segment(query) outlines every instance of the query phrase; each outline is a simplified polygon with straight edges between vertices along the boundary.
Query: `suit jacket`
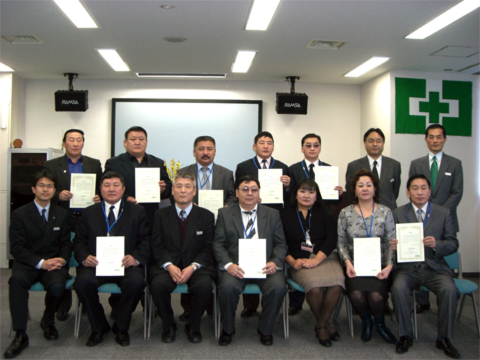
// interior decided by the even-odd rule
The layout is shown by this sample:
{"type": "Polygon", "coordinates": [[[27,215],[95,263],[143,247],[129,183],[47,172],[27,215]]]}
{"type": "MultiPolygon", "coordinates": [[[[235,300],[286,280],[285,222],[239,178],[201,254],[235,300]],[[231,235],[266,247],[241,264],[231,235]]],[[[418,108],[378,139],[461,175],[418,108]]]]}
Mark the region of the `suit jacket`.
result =
{"type": "MultiPolygon", "coordinates": [[[[453,274],[444,257],[454,253],[458,250],[459,244],[454,227],[450,210],[444,207],[432,203],[432,208],[430,216],[424,228],[424,237],[433,236],[436,241],[436,247],[435,251],[429,247],[424,247],[425,253],[425,261],[430,268],[442,274],[452,276],[453,274]]],[[[407,206],[410,204],[406,204],[393,211],[395,223],[409,223],[418,222],[413,206],[407,206]]],[[[400,263],[395,268],[402,269],[406,269],[412,271],[418,263],[400,263]]]]}
{"type": "Polygon", "coordinates": [[[211,275],[216,275],[216,270],[213,264],[213,255],[212,244],[214,233],[214,216],[212,212],[203,208],[193,205],[192,209],[188,217],[188,222],[184,240],[182,245],[178,221],[178,217],[175,206],[170,206],[159,210],[155,213],[153,225],[151,246],[155,264],[151,269],[152,276],[159,272],[164,271],[162,266],[166,263],[170,262],[181,269],[185,268],[194,262],[203,266],[195,272],[198,273],[207,273],[211,275]]]}
{"type": "Polygon", "coordinates": [[[10,232],[10,252],[15,260],[13,269],[20,268],[35,268],[42,259],[46,260],[55,257],[61,257],[66,261],[67,266],[62,267],[61,271],[68,274],[68,265],[72,251],[72,244],[70,238],[70,228],[67,211],[53,204],[50,205],[48,220],[46,226],[43,222],[36,206],[33,201],[14,211],[11,216],[10,232]]]}
{"type": "MultiPolygon", "coordinates": [[[[215,236],[213,242],[213,247],[215,258],[218,263],[219,269],[223,269],[226,264],[231,262],[238,265],[238,239],[245,238],[244,230],[240,206],[238,203],[231,206],[223,208],[219,210],[215,229],[215,236]]],[[[285,259],[287,252],[287,247],[279,212],[266,206],[258,204],[257,209],[257,215],[255,228],[258,232],[258,238],[266,240],[267,251],[266,252],[266,262],[274,262],[279,268],[283,268],[285,259]]]]}
{"type": "MultiPolygon", "coordinates": [[[[453,157],[447,155],[443,153],[441,162],[434,191],[432,191],[431,200],[434,204],[440,205],[450,209],[452,215],[455,231],[459,232],[459,226],[457,214],[457,207],[461,200],[463,193],[463,171],[461,161],[453,157]]],[[[429,160],[428,155],[412,161],[410,166],[409,177],[416,174],[424,174],[431,182],[429,160]]]]}
{"type": "MultiPolygon", "coordinates": [[[[391,158],[382,155],[382,165],[380,175],[380,186],[379,197],[380,195],[379,203],[386,206],[392,210],[397,209],[396,199],[398,198],[401,181],[401,166],[399,162],[391,158]]],[[[346,189],[350,204],[354,197],[350,190],[350,182],[358,171],[362,169],[371,170],[367,155],[364,157],[353,161],[348,164],[346,175],[346,189]]]]}
{"type": "MultiPolygon", "coordinates": [[[[233,177],[233,172],[225,167],[218,165],[214,163],[213,166],[212,175],[211,190],[223,190],[224,200],[224,205],[229,205],[233,204],[237,201],[235,193],[233,177]]],[[[193,173],[197,178],[198,176],[197,162],[193,164],[185,167],[179,170],[187,171],[193,173]]],[[[198,190],[201,190],[198,186],[198,180],[197,183],[197,192],[193,199],[194,203],[198,204],[198,190]]]]}
{"type": "MultiPolygon", "coordinates": [[[[236,169],[235,176],[235,180],[243,176],[248,175],[252,176],[258,179],[258,169],[262,168],[258,162],[257,155],[253,159],[249,159],[243,162],[238,164],[236,169]]],[[[289,199],[289,192],[286,191],[284,186],[283,191],[283,196],[284,200],[283,204],[264,204],[267,206],[276,209],[280,211],[285,207],[285,208],[289,207],[290,202],[289,199]]],[[[287,165],[277,160],[272,158],[270,166],[271,169],[282,169],[282,174],[289,176],[289,171],[287,165]]]]}
{"type": "MultiPolygon", "coordinates": [[[[149,257],[150,243],[150,230],[147,221],[145,208],[129,202],[123,201],[123,209],[110,233],[111,236],[125,236],[125,247],[124,251],[125,255],[131,255],[142,264],[146,265],[149,257]]],[[[85,208],[75,230],[75,236],[73,242],[74,257],[80,265],[90,255],[96,256],[96,240],[97,236],[107,236],[107,228],[105,215],[103,209],[103,202],[85,208]]]]}

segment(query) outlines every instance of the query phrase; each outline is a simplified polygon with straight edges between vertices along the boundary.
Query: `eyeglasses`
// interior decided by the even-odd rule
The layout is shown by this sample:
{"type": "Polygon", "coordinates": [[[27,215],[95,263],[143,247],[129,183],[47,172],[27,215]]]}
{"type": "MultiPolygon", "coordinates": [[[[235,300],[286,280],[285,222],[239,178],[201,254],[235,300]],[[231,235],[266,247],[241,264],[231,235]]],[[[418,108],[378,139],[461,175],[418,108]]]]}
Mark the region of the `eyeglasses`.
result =
{"type": "Polygon", "coordinates": [[[53,189],[54,187],[54,185],[53,184],[49,184],[39,183],[41,184],[37,184],[36,187],[38,187],[42,189],[53,189]]]}
{"type": "Polygon", "coordinates": [[[312,147],[316,149],[320,147],[320,144],[305,144],[304,146],[309,149],[312,148],[312,147]]]}
{"type": "Polygon", "coordinates": [[[252,188],[244,187],[240,189],[241,192],[246,194],[250,192],[253,194],[255,194],[260,190],[257,188],[252,188]]]}

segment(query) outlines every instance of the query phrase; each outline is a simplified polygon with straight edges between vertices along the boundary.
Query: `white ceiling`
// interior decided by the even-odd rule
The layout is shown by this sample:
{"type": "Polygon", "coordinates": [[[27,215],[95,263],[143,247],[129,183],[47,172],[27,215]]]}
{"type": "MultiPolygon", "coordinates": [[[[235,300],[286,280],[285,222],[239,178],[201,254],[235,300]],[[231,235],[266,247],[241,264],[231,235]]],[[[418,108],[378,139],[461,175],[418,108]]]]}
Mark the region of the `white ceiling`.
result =
{"type": "MultiPolygon", "coordinates": [[[[454,72],[479,63],[480,10],[476,10],[444,29],[424,40],[406,40],[404,37],[458,2],[449,0],[386,0],[324,1],[282,0],[268,31],[245,31],[245,26],[252,0],[147,0],[82,0],[100,27],[96,29],[77,29],[51,0],[0,0],[1,35],[35,35],[43,41],[43,45],[12,45],[4,39],[0,39],[0,61],[14,68],[19,76],[28,79],[62,79],[65,72],[76,72],[81,79],[137,79],[135,72],[227,73],[227,80],[242,81],[281,81],[288,75],[300,76],[302,82],[344,84],[361,84],[389,70],[425,71],[444,71],[449,68],[454,72]],[[96,48],[116,48],[132,71],[126,73],[114,72],[96,52],[96,48]],[[360,78],[345,78],[343,75],[372,56],[386,56],[392,59],[360,78]],[[258,52],[248,73],[234,74],[230,72],[237,50],[254,50],[258,52]],[[306,48],[307,43],[313,39],[345,41],[345,45],[337,50],[315,50],[306,48]],[[162,40],[166,36],[185,37],[187,42],[174,44],[162,40]],[[456,48],[443,50],[448,56],[429,56],[447,46],[472,47],[472,49],[456,48]],[[175,5],[174,9],[166,10],[159,7],[166,4],[175,5]]],[[[468,70],[463,73],[478,72],[478,64],[475,71],[468,70]]]]}

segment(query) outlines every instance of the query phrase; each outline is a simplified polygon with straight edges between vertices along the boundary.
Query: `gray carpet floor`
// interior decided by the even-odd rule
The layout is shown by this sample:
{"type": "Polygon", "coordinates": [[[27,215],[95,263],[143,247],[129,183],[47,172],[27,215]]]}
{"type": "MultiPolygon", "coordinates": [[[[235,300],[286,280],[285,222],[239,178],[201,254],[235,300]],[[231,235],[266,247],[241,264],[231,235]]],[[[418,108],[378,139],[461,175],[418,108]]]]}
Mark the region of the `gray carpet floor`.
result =
{"type": "MultiPolygon", "coordinates": [[[[443,352],[435,348],[437,311],[435,296],[431,295],[432,310],[418,315],[419,330],[419,338],[405,355],[395,354],[395,346],[385,343],[375,332],[372,341],[362,345],[360,338],[361,322],[358,316],[354,316],[355,338],[349,337],[345,305],[334,325],[341,334],[341,339],[330,348],[320,346],[314,335],[314,321],[306,303],[299,314],[290,318],[290,337],[287,341],[283,337],[283,328],[281,320],[277,322],[274,332],[274,345],[270,347],[261,346],[256,331],[258,316],[248,319],[240,319],[240,314],[242,307],[241,301],[237,312],[236,331],[232,344],[226,347],[220,347],[215,340],[213,317],[206,315],[202,318],[202,328],[203,342],[199,344],[190,344],[183,330],[183,323],[177,320],[178,328],[176,341],[171,344],[161,343],[161,322],[157,317],[154,321],[150,340],[143,340],[143,313],[140,304],[133,315],[130,329],[131,345],[127,347],[121,347],[115,342],[113,333],[107,334],[103,343],[91,348],[85,346],[90,330],[87,317],[83,315],[79,340],[73,338],[74,314],[73,308],[67,320],[55,323],[61,337],[56,341],[46,341],[39,326],[44,307],[44,293],[31,292],[29,303],[31,317],[27,330],[30,340],[30,345],[18,358],[23,359],[196,359],[404,359],[448,359],[443,352]]],[[[452,342],[462,355],[462,359],[479,359],[480,355],[478,335],[474,317],[471,299],[467,298],[461,323],[455,322],[455,338],[452,342]]],[[[13,339],[8,336],[10,321],[8,293],[8,281],[11,271],[7,269],[0,269],[0,298],[1,342],[0,349],[2,355],[13,339]]],[[[176,317],[183,313],[179,303],[179,295],[175,294],[171,298],[176,317]]],[[[398,325],[393,318],[387,318],[387,325],[398,336],[398,325]]],[[[107,301],[108,295],[101,295],[101,300],[108,314],[110,310],[107,301]]],[[[478,285],[478,279],[468,279],[475,281],[478,285]]],[[[479,298],[477,290],[477,303],[479,298]]]]}

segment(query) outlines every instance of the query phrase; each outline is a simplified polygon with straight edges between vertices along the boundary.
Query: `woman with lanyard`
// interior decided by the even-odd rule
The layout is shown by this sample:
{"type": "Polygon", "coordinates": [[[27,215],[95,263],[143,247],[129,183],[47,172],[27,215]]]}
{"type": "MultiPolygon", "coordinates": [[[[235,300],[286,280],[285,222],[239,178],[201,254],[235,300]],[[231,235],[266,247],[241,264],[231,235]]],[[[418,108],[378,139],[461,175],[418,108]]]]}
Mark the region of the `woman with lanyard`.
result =
{"type": "Polygon", "coordinates": [[[362,319],[362,342],[367,342],[371,340],[374,323],[377,331],[386,342],[393,344],[397,342],[396,338],[386,326],[384,319],[386,301],[390,284],[388,278],[393,266],[391,240],[395,238],[395,225],[393,216],[390,209],[378,203],[379,182],[372,172],[367,170],[359,170],[351,181],[351,192],[355,195],[353,204],[343,209],[340,213],[338,221],[338,253],[346,268],[346,284],[347,294],[353,307],[362,319]],[[353,238],[368,238],[378,236],[381,240],[381,264],[382,270],[374,277],[357,277],[354,268],[353,238]]]}
{"type": "Polygon", "coordinates": [[[336,307],[341,295],[342,290],[345,286],[345,280],[343,270],[335,250],[337,238],[335,220],[331,212],[323,203],[317,182],[310,179],[302,179],[296,186],[292,193],[291,203],[293,207],[286,210],[281,214],[281,218],[286,238],[288,249],[286,260],[290,267],[291,278],[302,286],[306,294],[306,299],[316,320],[315,333],[321,345],[327,347],[331,347],[332,341],[337,341],[340,336],[334,327],[328,322],[336,307]]]}

